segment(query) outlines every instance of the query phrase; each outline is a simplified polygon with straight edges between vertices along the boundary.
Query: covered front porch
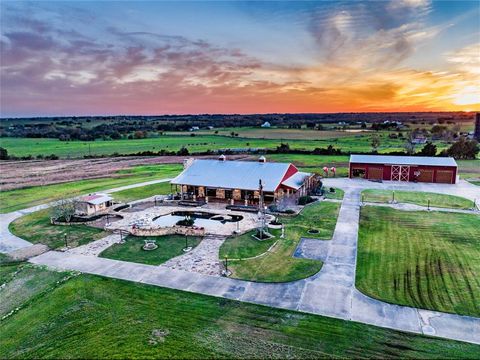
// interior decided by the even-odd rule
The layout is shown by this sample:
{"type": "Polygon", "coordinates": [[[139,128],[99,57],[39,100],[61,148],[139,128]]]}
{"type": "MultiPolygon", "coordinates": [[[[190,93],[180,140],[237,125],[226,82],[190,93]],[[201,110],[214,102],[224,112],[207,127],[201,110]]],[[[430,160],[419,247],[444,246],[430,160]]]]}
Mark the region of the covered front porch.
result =
{"type": "MultiPolygon", "coordinates": [[[[260,202],[260,190],[230,189],[201,186],[181,185],[172,184],[172,192],[180,194],[181,200],[202,201],[207,202],[224,203],[227,205],[235,205],[258,206],[260,202]]],[[[290,198],[302,196],[307,190],[302,188],[298,190],[290,189],[291,188],[281,187],[276,192],[263,191],[263,201],[265,205],[269,205],[284,197],[290,198]]]]}

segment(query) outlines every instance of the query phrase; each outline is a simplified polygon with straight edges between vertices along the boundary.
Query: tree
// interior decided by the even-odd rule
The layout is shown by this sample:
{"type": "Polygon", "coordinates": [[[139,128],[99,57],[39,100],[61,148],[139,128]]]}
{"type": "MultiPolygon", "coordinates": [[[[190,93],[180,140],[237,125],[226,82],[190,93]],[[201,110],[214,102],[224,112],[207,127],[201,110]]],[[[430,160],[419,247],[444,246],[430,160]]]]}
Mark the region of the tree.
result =
{"type": "Polygon", "coordinates": [[[470,160],[475,159],[480,150],[477,140],[468,140],[461,136],[459,140],[458,140],[447,149],[446,154],[457,159],[461,159],[470,160]]]}
{"type": "Polygon", "coordinates": [[[135,131],[134,136],[135,139],[141,139],[145,138],[145,132],[143,131],[135,131]]]}
{"type": "Polygon", "coordinates": [[[288,153],[290,150],[289,144],[287,143],[281,143],[276,149],[278,153],[288,153]]]}
{"type": "Polygon", "coordinates": [[[51,213],[51,217],[55,220],[65,221],[65,222],[69,223],[74,215],[78,202],[77,200],[73,199],[60,199],[54,207],[52,207],[51,213]]]}
{"type": "Polygon", "coordinates": [[[437,147],[431,142],[427,142],[419,153],[419,155],[424,156],[435,156],[437,152],[437,147]]]}
{"type": "Polygon", "coordinates": [[[7,149],[6,149],[2,147],[0,147],[0,160],[8,160],[9,158],[7,149]]]}
{"type": "Polygon", "coordinates": [[[372,152],[375,153],[377,153],[378,148],[380,145],[380,139],[378,135],[373,135],[371,141],[372,152]]]}
{"type": "Polygon", "coordinates": [[[177,155],[180,156],[187,156],[189,155],[189,151],[186,147],[182,147],[178,152],[177,150],[177,155]]]}

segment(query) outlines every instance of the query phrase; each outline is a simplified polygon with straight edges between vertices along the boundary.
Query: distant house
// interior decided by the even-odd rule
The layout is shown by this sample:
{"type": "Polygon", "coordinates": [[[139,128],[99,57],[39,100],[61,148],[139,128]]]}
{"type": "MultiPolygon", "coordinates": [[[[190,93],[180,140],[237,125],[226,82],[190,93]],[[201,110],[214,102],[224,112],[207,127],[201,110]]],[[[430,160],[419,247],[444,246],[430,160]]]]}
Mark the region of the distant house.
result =
{"type": "Polygon", "coordinates": [[[412,144],[425,144],[427,142],[427,138],[425,136],[421,135],[417,135],[411,140],[412,144]]]}
{"type": "Polygon", "coordinates": [[[270,128],[271,126],[271,124],[267,121],[265,122],[260,126],[263,128],[270,128]]]}
{"type": "Polygon", "coordinates": [[[180,186],[181,198],[185,200],[226,201],[232,203],[237,202],[241,204],[258,205],[260,192],[259,185],[261,179],[263,189],[264,199],[267,204],[284,197],[297,197],[305,195],[317,185],[313,174],[299,171],[292,163],[268,163],[263,155],[257,162],[251,161],[226,161],[226,156],[222,155],[216,160],[196,159],[188,162],[184,171],[171,181],[171,185],[180,186]]]}
{"type": "Polygon", "coordinates": [[[105,194],[89,194],[89,195],[81,197],[76,204],[76,208],[75,211],[76,215],[92,215],[106,210],[113,205],[113,198],[105,194]]]}
{"type": "Polygon", "coordinates": [[[191,132],[200,130],[201,129],[197,126],[193,126],[188,130],[191,132]]]}

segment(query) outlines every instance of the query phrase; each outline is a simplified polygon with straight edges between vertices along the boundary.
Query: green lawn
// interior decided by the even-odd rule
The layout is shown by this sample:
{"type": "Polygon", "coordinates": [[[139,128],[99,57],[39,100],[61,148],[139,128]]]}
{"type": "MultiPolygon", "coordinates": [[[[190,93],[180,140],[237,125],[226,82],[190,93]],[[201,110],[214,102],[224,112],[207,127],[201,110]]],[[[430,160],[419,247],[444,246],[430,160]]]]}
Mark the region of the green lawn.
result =
{"type": "Polygon", "coordinates": [[[338,188],[334,188],[335,190],[335,192],[330,192],[330,187],[325,187],[325,198],[330,199],[342,200],[344,196],[344,192],[343,190],[338,188]]]}
{"type": "MultiPolygon", "coordinates": [[[[461,197],[434,193],[422,192],[399,191],[395,191],[395,200],[400,203],[410,203],[424,206],[428,206],[428,200],[430,200],[430,206],[433,207],[448,208],[469,209],[473,207],[473,202],[467,199],[461,197]]],[[[390,190],[364,190],[362,193],[363,200],[366,202],[383,203],[387,203],[393,199],[393,192],[390,190]]]]}
{"type": "Polygon", "coordinates": [[[480,159],[475,159],[477,160],[457,160],[458,167],[458,171],[461,178],[476,178],[480,180],[480,159]]]}
{"type": "Polygon", "coordinates": [[[65,274],[57,273],[46,274],[46,270],[35,268],[17,273],[17,282],[21,284],[23,276],[30,277],[36,271],[35,280],[45,285],[35,287],[35,291],[28,301],[23,302],[24,287],[7,284],[9,298],[19,297],[20,310],[0,322],[0,358],[225,358],[433,358],[477,358],[480,346],[405,333],[342,320],[283,310],[229,300],[89,275],[78,275],[68,280],[65,274]]]}
{"type": "MultiPolygon", "coordinates": [[[[301,237],[305,237],[323,239],[330,239],[333,234],[340,205],[339,203],[322,202],[318,202],[305,207],[303,211],[298,215],[294,217],[280,217],[279,220],[285,224],[285,238],[283,239],[277,236],[278,241],[275,247],[266,255],[258,258],[238,261],[233,261],[229,267],[233,272],[232,277],[248,280],[266,282],[284,282],[296,280],[311,276],[321,270],[322,262],[317,260],[293,258],[292,256],[299,242],[301,237]],[[317,234],[310,234],[306,231],[313,229],[319,230],[317,234]]],[[[278,231],[274,234],[278,235],[278,231]]]]}
{"type": "Polygon", "coordinates": [[[12,222],[9,226],[10,231],[17,236],[33,243],[41,243],[46,245],[53,249],[63,247],[65,243],[64,239],[67,234],[68,247],[76,247],[104,237],[109,233],[100,229],[87,226],[82,224],[66,226],[58,225],[52,225],[50,222],[50,209],[44,209],[21,217],[12,222]]]}
{"type": "Polygon", "coordinates": [[[171,187],[170,182],[165,182],[161,183],[155,184],[124,190],[112,194],[115,200],[123,202],[129,202],[135,200],[142,199],[150,197],[157,195],[162,195],[171,193],[171,187]]]}
{"type": "Polygon", "coordinates": [[[480,317],[480,217],[475,215],[433,212],[409,212],[396,210],[389,208],[368,206],[361,209],[356,280],[356,287],[364,293],[375,298],[394,303],[428,309],[480,317]]]}
{"type": "MultiPolygon", "coordinates": [[[[127,236],[125,244],[115,244],[101,253],[100,257],[146,264],[153,265],[159,265],[174,257],[184,254],[182,250],[185,246],[185,236],[177,235],[166,235],[168,236],[146,237],[127,236]],[[154,250],[148,251],[143,250],[142,247],[145,243],[144,240],[155,240],[158,248],[154,250]]],[[[202,238],[196,237],[188,237],[188,246],[196,247],[200,242],[202,238]]]]}
{"type": "MultiPolygon", "coordinates": [[[[220,249],[220,259],[227,257],[230,259],[241,259],[253,257],[264,253],[277,241],[279,234],[276,232],[277,237],[261,241],[257,240],[252,236],[257,232],[254,230],[241,235],[229,237],[222,245],[220,249]]],[[[270,230],[273,234],[274,231],[270,230]]]]}
{"type": "Polygon", "coordinates": [[[93,192],[156,179],[168,178],[176,176],[182,170],[182,165],[178,164],[162,164],[158,165],[150,165],[134,167],[117,172],[118,177],[103,178],[99,179],[85,180],[42,186],[38,186],[7,191],[0,192],[0,213],[6,213],[57,200],[66,197],[71,197],[93,192]]]}

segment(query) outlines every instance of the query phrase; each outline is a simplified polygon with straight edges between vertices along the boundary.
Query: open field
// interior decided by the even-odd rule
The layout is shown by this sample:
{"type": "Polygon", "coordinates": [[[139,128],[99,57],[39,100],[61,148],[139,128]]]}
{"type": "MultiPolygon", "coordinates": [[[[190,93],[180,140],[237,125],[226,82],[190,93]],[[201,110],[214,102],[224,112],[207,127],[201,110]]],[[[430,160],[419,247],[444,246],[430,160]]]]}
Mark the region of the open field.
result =
{"type": "Polygon", "coordinates": [[[395,210],[389,208],[368,206],[361,209],[356,278],[356,287],[367,295],[388,302],[427,309],[480,317],[480,240],[480,217],[475,215],[433,212],[410,212],[395,210]]]}
{"type": "Polygon", "coordinates": [[[69,247],[76,247],[104,237],[109,234],[105,231],[82,224],[66,226],[54,225],[50,224],[50,209],[45,209],[24,216],[19,218],[10,224],[9,229],[13,234],[33,243],[41,243],[46,245],[53,249],[59,248],[65,246],[65,233],[69,247]]]}
{"type": "Polygon", "coordinates": [[[163,195],[171,193],[171,186],[169,182],[164,182],[162,183],[154,184],[120,191],[112,194],[113,198],[118,201],[124,202],[128,202],[140,199],[151,197],[157,195],[163,195]]]}
{"type": "Polygon", "coordinates": [[[296,280],[308,277],[320,271],[322,265],[321,261],[306,259],[293,258],[292,255],[299,242],[301,237],[305,237],[323,239],[330,239],[333,234],[340,206],[338,203],[324,202],[319,202],[306,206],[300,214],[294,217],[280,217],[279,221],[285,223],[285,238],[281,240],[279,230],[271,232],[277,236],[278,241],[274,248],[269,253],[264,256],[247,260],[233,261],[229,267],[233,272],[233,277],[241,279],[266,282],[283,282],[296,280]],[[310,234],[306,231],[313,229],[319,230],[317,234],[310,234]]]}
{"type": "Polygon", "coordinates": [[[123,281],[85,275],[74,276],[68,280],[67,274],[57,273],[46,274],[46,270],[32,268],[18,271],[14,282],[28,284],[28,289],[8,283],[2,293],[9,298],[23,299],[25,290],[33,294],[21,305],[21,309],[0,323],[0,358],[7,358],[189,358],[312,358],[320,357],[363,358],[477,358],[479,346],[459,342],[430,338],[336,319],[277,309],[123,281]],[[35,277],[35,284],[22,280],[31,276],[35,277]]]}
{"type": "MultiPolygon", "coordinates": [[[[471,209],[473,206],[473,202],[467,199],[457,196],[433,193],[408,191],[395,191],[394,194],[395,200],[399,203],[409,203],[423,206],[427,206],[429,201],[431,207],[466,209],[471,209]]],[[[383,203],[387,203],[393,200],[393,191],[389,190],[364,190],[362,193],[362,199],[366,202],[383,203]]]]}
{"type": "Polygon", "coordinates": [[[46,203],[66,197],[71,197],[121,186],[152,180],[174,177],[181,171],[182,167],[180,164],[165,164],[161,165],[150,165],[140,166],[118,171],[117,173],[119,177],[85,180],[56,184],[48,185],[40,187],[31,187],[0,192],[0,212],[5,213],[37,205],[46,203]]]}
{"type": "MultiPolygon", "coordinates": [[[[288,142],[290,148],[312,150],[318,147],[325,148],[331,145],[344,151],[361,152],[371,152],[371,134],[361,134],[328,138],[302,139],[289,139],[287,140],[266,138],[254,138],[213,135],[199,135],[191,136],[188,132],[183,135],[163,135],[156,137],[141,139],[101,140],[85,142],[79,141],[61,141],[56,139],[36,138],[1,138],[0,145],[8,150],[10,155],[19,156],[33,156],[54,154],[62,158],[80,158],[86,155],[110,155],[115,153],[126,154],[132,154],[143,151],[152,151],[157,152],[161,150],[172,151],[178,151],[185,146],[190,152],[197,152],[210,150],[244,148],[275,148],[283,142],[288,142]]],[[[398,151],[403,150],[405,139],[388,139],[388,132],[377,132],[380,142],[379,152],[398,151]]],[[[435,142],[439,150],[449,146],[442,142],[435,142]]]]}
{"type": "MultiPolygon", "coordinates": [[[[281,140],[302,139],[306,140],[329,139],[343,137],[352,135],[351,132],[339,130],[316,130],[304,128],[300,129],[279,128],[273,127],[268,128],[256,127],[227,127],[223,128],[215,128],[211,130],[200,130],[195,132],[196,135],[206,135],[231,136],[231,132],[235,132],[240,138],[265,139],[276,139],[281,140]]],[[[181,135],[186,133],[178,132],[168,132],[167,135],[181,135]]],[[[369,129],[360,133],[364,135],[370,133],[369,129]]]]}
{"type": "MultiPolygon", "coordinates": [[[[1,161],[0,183],[2,191],[35,186],[41,186],[82,180],[104,178],[121,178],[136,174],[145,170],[145,177],[149,176],[147,172],[155,167],[148,168],[147,166],[154,166],[164,164],[181,164],[186,157],[172,156],[157,156],[155,157],[117,157],[86,159],[66,160],[35,160],[13,161],[1,161]]],[[[216,156],[211,156],[208,158],[216,158],[216,156]]]]}
{"type": "MultiPolygon", "coordinates": [[[[127,236],[125,244],[115,244],[103,251],[100,255],[102,257],[113,259],[153,265],[159,265],[172,258],[184,254],[182,250],[185,246],[185,236],[175,235],[167,235],[169,236],[143,237],[127,236]],[[145,240],[154,240],[158,246],[158,248],[154,250],[146,251],[142,249],[145,240]]],[[[200,243],[201,238],[197,237],[188,237],[188,246],[195,247],[200,243]]]]}

